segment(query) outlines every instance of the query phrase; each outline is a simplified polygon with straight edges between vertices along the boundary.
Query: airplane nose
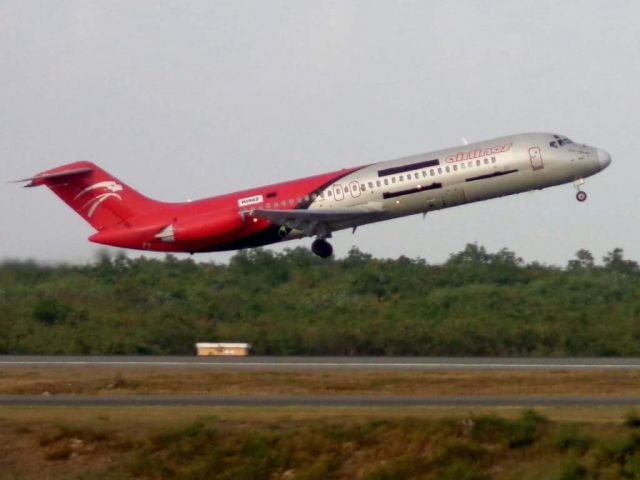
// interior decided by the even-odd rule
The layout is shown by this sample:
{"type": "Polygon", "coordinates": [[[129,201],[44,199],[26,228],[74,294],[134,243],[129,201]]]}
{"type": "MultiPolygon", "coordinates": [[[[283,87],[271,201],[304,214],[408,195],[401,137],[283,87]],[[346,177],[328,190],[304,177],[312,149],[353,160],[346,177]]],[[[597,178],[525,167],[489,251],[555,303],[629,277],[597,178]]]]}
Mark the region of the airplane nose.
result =
{"type": "Polygon", "coordinates": [[[604,168],[608,167],[611,162],[611,157],[609,153],[604,150],[600,149],[597,149],[597,155],[601,170],[606,169],[604,168]]]}

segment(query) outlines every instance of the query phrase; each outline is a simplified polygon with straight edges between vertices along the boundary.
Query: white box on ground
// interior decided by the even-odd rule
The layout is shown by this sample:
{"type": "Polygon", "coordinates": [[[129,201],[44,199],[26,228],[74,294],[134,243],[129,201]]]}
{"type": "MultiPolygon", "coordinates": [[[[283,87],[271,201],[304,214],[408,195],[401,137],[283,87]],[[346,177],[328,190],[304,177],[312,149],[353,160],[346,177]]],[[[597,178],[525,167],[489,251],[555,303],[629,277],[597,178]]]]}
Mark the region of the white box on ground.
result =
{"type": "Polygon", "coordinates": [[[223,343],[220,342],[216,343],[196,343],[197,356],[245,356],[249,355],[251,345],[248,343],[223,343]]]}

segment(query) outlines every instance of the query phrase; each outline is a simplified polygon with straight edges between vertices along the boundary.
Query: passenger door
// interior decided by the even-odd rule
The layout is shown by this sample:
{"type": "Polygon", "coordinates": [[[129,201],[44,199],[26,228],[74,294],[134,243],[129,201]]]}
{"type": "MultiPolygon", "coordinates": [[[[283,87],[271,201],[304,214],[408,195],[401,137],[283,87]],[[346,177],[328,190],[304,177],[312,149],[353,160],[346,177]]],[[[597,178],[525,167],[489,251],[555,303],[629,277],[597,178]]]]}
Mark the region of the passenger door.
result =
{"type": "Polygon", "coordinates": [[[544,168],[542,156],[540,148],[538,146],[529,148],[529,153],[532,170],[539,170],[544,168]]]}

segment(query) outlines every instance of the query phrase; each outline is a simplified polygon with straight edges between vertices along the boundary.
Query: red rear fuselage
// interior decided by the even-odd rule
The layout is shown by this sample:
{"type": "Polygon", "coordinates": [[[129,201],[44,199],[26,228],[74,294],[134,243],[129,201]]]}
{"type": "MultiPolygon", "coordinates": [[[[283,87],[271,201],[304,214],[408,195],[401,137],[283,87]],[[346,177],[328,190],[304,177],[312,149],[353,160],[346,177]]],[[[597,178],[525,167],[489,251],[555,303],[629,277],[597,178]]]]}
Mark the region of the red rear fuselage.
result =
{"type": "Polygon", "coordinates": [[[268,204],[280,210],[307,209],[312,198],[333,182],[358,168],[348,169],[188,202],[172,203],[156,201],[145,197],[91,162],[80,161],[43,172],[31,178],[29,186],[46,185],[74,209],[98,231],[88,238],[97,243],[125,248],[172,252],[199,252],[232,250],[269,244],[280,241],[290,232],[290,228],[272,224],[270,220],[253,216],[250,211],[268,204]]]}

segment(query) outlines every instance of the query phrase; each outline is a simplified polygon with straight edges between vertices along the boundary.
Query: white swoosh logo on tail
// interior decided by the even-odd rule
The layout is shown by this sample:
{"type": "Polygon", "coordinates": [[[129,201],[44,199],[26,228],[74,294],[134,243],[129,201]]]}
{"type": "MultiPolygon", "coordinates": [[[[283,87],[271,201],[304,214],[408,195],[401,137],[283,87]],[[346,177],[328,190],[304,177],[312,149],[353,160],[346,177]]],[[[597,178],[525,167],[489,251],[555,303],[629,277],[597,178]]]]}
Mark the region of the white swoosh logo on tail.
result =
{"type": "Polygon", "coordinates": [[[81,211],[88,207],[87,216],[91,218],[100,204],[110,197],[115,197],[122,201],[121,195],[113,192],[118,192],[123,190],[123,186],[113,181],[101,181],[93,184],[87,187],[77,194],[74,198],[75,201],[84,194],[100,188],[104,188],[108,190],[108,192],[93,197],[80,208],[81,211]]]}
{"type": "Polygon", "coordinates": [[[102,181],[104,182],[99,182],[91,185],[87,187],[75,196],[74,200],[78,199],[83,194],[96,189],[101,188],[106,188],[111,192],[115,192],[122,191],[123,189],[122,185],[118,184],[113,181],[102,181]]]}
{"type": "Polygon", "coordinates": [[[83,205],[82,210],[89,207],[87,214],[88,217],[91,218],[98,206],[108,198],[111,197],[115,197],[122,201],[122,199],[119,194],[113,193],[104,193],[93,198],[83,205]]]}

